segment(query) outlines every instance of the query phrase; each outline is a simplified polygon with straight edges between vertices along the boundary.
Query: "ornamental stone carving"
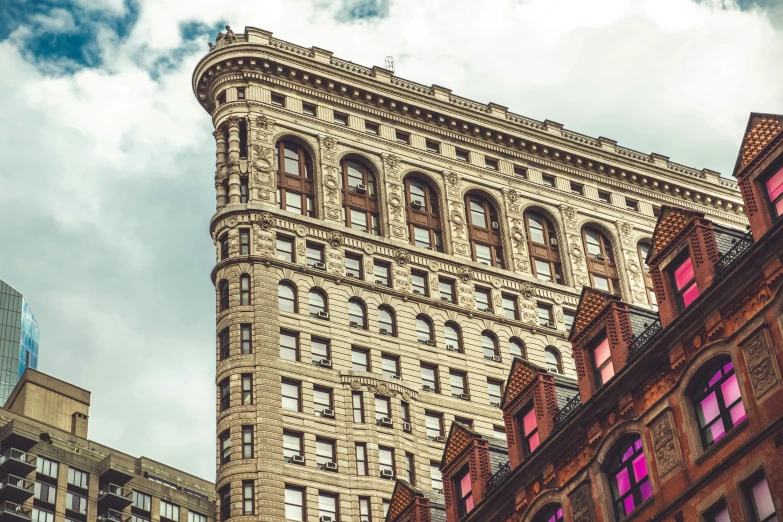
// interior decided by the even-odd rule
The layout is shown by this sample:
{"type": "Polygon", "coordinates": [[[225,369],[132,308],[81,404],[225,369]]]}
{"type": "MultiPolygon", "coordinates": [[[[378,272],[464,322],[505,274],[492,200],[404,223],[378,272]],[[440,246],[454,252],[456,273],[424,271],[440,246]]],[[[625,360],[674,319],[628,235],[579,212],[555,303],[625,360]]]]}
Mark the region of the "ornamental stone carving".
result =
{"type": "Polygon", "coordinates": [[[337,231],[334,231],[329,234],[328,241],[329,245],[334,249],[340,248],[344,243],[344,239],[343,234],[337,231]]]}
{"type": "Polygon", "coordinates": [[[405,266],[409,261],[409,256],[408,252],[402,249],[397,249],[394,254],[394,258],[396,262],[399,266],[405,266]]]}
{"type": "Polygon", "coordinates": [[[659,475],[663,477],[676,468],[680,461],[679,452],[674,437],[670,416],[667,412],[661,419],[655,422],[652,427],[652,436],[654,449],[659,471],[659,475]]]}
{"type": "Polygon", "coordinates": [[[563,205],[561,208],[561,212],[563,216],[566,228],[572,230],[576,230],[576,209],[572,206],[567,205],[563,205]]]}
{"type": "Polygon", "coordinates": [[[593,515],[592,498],[590,481],[582,483],[578,486],[568,495],[572,512],[572,520],[575,522],[593,522],[594,518],[593,515]]]}
{"type": "Polygon", "coordinates": [[[468,283],[472,280],[473,276],[472,270],[466,266],[460,266],[458,270],[458,276],[460,280],[464,283],[468,283]]]}
{"type": "Polygon", "coordinates": [[[273,215],[267,212],[262,212],[259,216],[259,224],[262,230],[270,230],[274,223],[274,219],[273,215]]]}
{"type": "Polygon", "coordinates": [[[324,163],[334,164],[336,152],[337,152],[337,141],[333,137],[325,135],[319,135],[319,139],[322,159],[324,163]]]}
{"type": "Polygon", "coordinates": [[[750,377],[755,397],[760,398],[778,385],[778,381],[777,372],[775,372],[774,363],[770,353],[770,345],[768,331],[765,329],[758,332],[745,343],[743,347],[744,356],[750,373],[750,377]]]}

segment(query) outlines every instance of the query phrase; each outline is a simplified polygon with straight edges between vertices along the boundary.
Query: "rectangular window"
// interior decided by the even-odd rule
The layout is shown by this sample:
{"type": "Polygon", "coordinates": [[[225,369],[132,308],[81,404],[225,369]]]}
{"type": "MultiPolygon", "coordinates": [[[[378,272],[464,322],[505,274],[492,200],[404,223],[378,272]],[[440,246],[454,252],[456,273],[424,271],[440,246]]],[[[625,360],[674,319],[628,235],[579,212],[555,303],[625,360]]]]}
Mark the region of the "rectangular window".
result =
{"type": "Polygon", "coordinates": [[[765,187],[768,195],[769,200],[774,211],[774,217],[780,217],[783,213],[783,167],[770,177],[769,177],[765,183],[765,187]]]}
{"type": "Polygon", "coordinates": [[[517,303],[516,297],[508,294],[502,294],[502,300],[504,316],[509,319],[517,320],[519,318],[518,314],[517,303]]]}
{"type": "Polygon", "coordinates": [[[253,378],[252,374],[241,374],[242,386],[242,405],[249,405],[253,404],[253,378]]]}
{"type": "Polygon", "coordinates": [[[437,437],[443,437],[443,415],[438,413],[430,412],[425,412],[425,424],[427,436],[429,440],[433,440],[437,437]]]}
{"type": "Polygon", "coordinates": [[[502,400],[503,390],[503,383],[504,382],[490,379],[487,379],[489,400],[491,406],[498,407],[500,406],[502,400]]]}
{"type": "Polygon", "coordinates": [[[431,391],[439,393],[438,378],[438,366],[421,363],[421,367],[422,389],[426,391],[431,391]]]}
{"type": "Polygon", "coordinates": [[[188,522],[207,522],[207,516],[200,513],[188,510],[188,522]]]}
{"type": "Polygon", "coordinates": [[[469,162],[469,151],[462,149],[457,148],[456,150],[455,148],[456,159],[460,161],[469,162]]]}
{"type": "Polygon", "coordinates": [[[694,270],[691,258],[688,256],[678,260],[675,264],[672,273],[679,302],[682,309],[687,308],[699,295],[699,290],[696,283],[694,270]]]}
{"type": "Polygon", "coordinates": [[[639,208],[639,204],[638,201],[627,198],[626,199],[626,208],[631,211],[638,212],[639,208]]]}
{"type": "Polygon", "coordinates": [[[316,440],[316,464],[320,469],[324,469],[324,465],[334,463],[335,459],[335,442],[334,440],[317,437],[316,440]]]}
{"type": "Polygon", "coordinates": [[[299,361],[299,337],[298,333],[284,331],[280,331],[280,355],[282,359],[293,361],[299,361]]]}
{"type": "Polygon", "coordinates": [[[324,249],[323,245],[307,242],[306,247],[306,262],[308,267],[323,269],[325,268],[324,263],[324,249]]]}
{"type": "Polygon", "coordinates": [[[230,339],[229,330],[230,329],[226,328],[219,333],[220,356],[221,360],[224,360],[229,357],[230,353],[230,339]]]}
{"type": "Polygon", "coordinates": [[[411,270],[411,281],[413,293],[428,296],[427,274],[425,272],[415,271],[411,270]]]}
{"type": "Polygon", "coordinates": [[[35,499],[44,502],[53,504],[56,502],[56,498],[57,486],[39,482],[36,481],[34,485],[34,495],[35,499]]]}
{"type": "Polygon", "coordinates": [[[285,518],[288,520],[303,522],[305,521],[305,492],[304,488],[287,485],[285,487],[285,518]]]}
{"type": "Polygon", "coordinates": [[[253,432],[253,426],[242,426],[242,459],[251,459],[254,457],[253,432]]]}
{"type": "Polygon", "coordinates": [[[254,515],[254,482],[247,480],[242,482],[243,515],[254,515]]]}
{"type": "Polygon", "coordinates": [[[178,505],[161,500],[160,503],[160,517],[168,519],[177,522],[179,521],[179,507],[178,505]]]}
{"type": "Polygon", "coordinates": [[[384,377],[400,378],[399,363],[399,357],[392,355],[386,354],[382,354],[382,373],[384,377]]]}
{"type": "Polygon", "coordinates": [[[496,159],[485,157],[485,167],[491,170],[498,170],[498,160],[496,159]]]}
{"type": "Polygon", "coordinates": [[[360,255],[345,253],[345,272],[346,276],[355,278],[362,279],[362,256],[360,255]]]}
{"type": "Polygon", "coordinates": [[[306,103],[303,103],[303,114],[310,116],[316,116],[316,113],[317,109],[315,105],[306,103]]]}
{"type": "Polygon", "coordinates": [[[56,479],[58,475],[59,466],[58,462],[53,461],[38,455],[36,463],[36,468],[37,472],[43,475],[56,479]]]}
{"type": "Polygon", "coordinates": [[[224,411],[230,407],[230,383],[229,378],[225,378],[220,384],[220,403],[221,411],[224,411]]]}
{"type": "Polygon", "coordinates": [[[596,371],[596,375],[598,386],[601,386],[610,380],[615,374],[611,357],[609,339],[605,337],[593,350],[593,355],[596,371]]]}
{"type": "Polygon", "coordinates": [[[237,88],[237,99],[241,101],[246,99],[245,96],[246,91],[245,88],[237,88]]]}
{"type": "Polygon", "coordinates": [[[369,497],[359,497],[359,508],[360,522],[371,522],[371,506],[369,497]]]}
{"type": "Polygon", "coordinates": [[[338,522],[339,504],[339,498],[337,494],[330,493],[319,491],[318,501],[319,507],[319,517],[327,517],[334,522],[338,522]]]}
{"type": "Polygon", "coordinates": [[[240,203],[245,204],[248,202],[248,176],[240,176],[240,203]]]}
{"type": "Polygon", "coordinates": [[[229,258],[229,240],[228,233],[225,233],[220,236],[219,240],[220,244],[220,260],[224,260],[229,258]]]}
{"type": "Polygon", "coordinates": [[[363,393],[359,391],[353,391],[352,394],[352,407],[353,421],[359,423],[364,423],[363,393]]]}
{"type": "Polygon", "coordinates": [[[406,132],[398,130],[395,131],[395,136],[396,140],[398,143],[409,144],[410,142],[410,134],[406,132]]]}
{"type": "Polygon", "coordinates": [[[582,184],[576,183],[572,181],[571,183],[570,181],[570,190],[572,194],[582,196],[584,193],[584,188],[582,184]]]}
{"type": "Polygon", "coordinates": [[[241,324],[240,328],[241,330],[241,346],[242,354],[252,354],[252,325],[248,324],[241,324]]]}
{"type": "Polygon", "coordinates": [[[230,431],[226,430],[221,434],[219,438],[220,446],[220,457],[221,464],[225,464],[231,461],[231,442],[230,431]]]}
{"type": "Polygon", "coordinates": [[[66,503],[65,510],[85,515],[87,514],[87,498],[83,496],[75,494],[69,491],[66,495],[66,503]]]}
{"type": "Polygon", "coordinates": [[[368,372],[371,371],[369,354],[368,350],[356,348],[352,348],[352,371],[359,371],[368,372]]]}
{"type": "Polygon", "coordinates": [[[653,211],[653,216],[656,218],[660,217],[661,207],[655,206],[654,205],[652,209],[653,211]]]}
{"type": "Polygon", "coordinates": [[[287,237],[283,236],[277,236],[276,241],[276,259],[290,262],[294,262],[294,250],[293,246],[294,242],[292,238],[287,237]]]}
{"type": "Polygon", "coordinates": [[[228,520],[231,516],[231,504],[230,485],[226,485],[219,490],[220,504],[220,516],[221,520],[228,520]]]}
{"type": "Polygon", "coordinates": [[[404,401],[401,401],[400,405],[401,413],[401,419],[406,422],[410,423],[411,418],[410,415],[410,404],[404,401]]]}
{"type": "Polygon", "coordinates": [[[454,482],[454,489],[457,493],[458,507],[460,518],[466,516],[474,507],[473,502],[471,476],[467,464],[457,475],[454,482]]]}
{"type": "Polygon", "coordinates": [[[465,418],[455,416],[454,421],[467,427],[473,430],[474,426],[473,420],[465,418]]]}
{"type": "Polygon", "coordinates": [[[271,104],[275,106],[284,107],[285,105],[285,96],[279,94],[273,93],[271,95],[271,104]]]}
{"type": "Polygon", "coordinates": [[[519,422],[518,422],[520,430],[523,436],[523,449],[526,456],[531,454],[540,444],[539,436],[537,426],[537,420],[535,410],[532,404],[518,416],[519,422]]]}
{"type": "Polygon", "coordinates": [[[365,132],[372,135],[378,135],[379,133],[379,125],[376,123],[368,121],[365,120],[365,132]]]}
{"type": "Polygon", "coordinates": [[[405,478],[411,485],[415,485],[416,482],[415,477],[415,465],[414,456],[412,453],[406,452],[405,455],[405,478]]]}
{"type": "Polygon", "coordinates": [[[450,376],[450,380],[452,396],[462,398],[463,395],[467,395],[468,392],[467,387],[467,377],[465,373],[458,371],[449,369],[450,376]]]}
{"type": "Polygon", "coordinates": [[[538,324],[545,327],[554,328],[554,325],[552,313],[552,306],[547,304],[542,303],[538,303],[537,306],[538,324]]]}
{"type": "Polygon", "coordinates": [[[487,289],[476,287],[475,292],[475,298],[476,306],[479,311],[492,312],[491,301],[491,291],[487,289]]]}
{"type": "Polygon", "coordinates": [[[385,470],[391,472],[393,477],[395,475],[394,456],[394,450],[391,448],[379,447],[379,467],[382,474],[385,470]]]}
{"type": "Polygon", "coordinates": [[[555,185],[555,180],[554,176],[548,175],[542,175],[542,181],[544,185],[550,187],[554,187],[555,185]]]}
{"type": "Polygon", "coordinates": [[[442,493],[443,488],[442,475],[440,469],[440,463],[430,461],[430,473],[431,485],[432,489],[442,493]]]}
{"type": "Polygon", "coordinates": [[[301,433],[284,430],[283,435],[283,456],[289,463],[294,456],[303,456],[302,441],[303,438],[301,433]]]}
{"type": "Polygon", "coordinates": [[[564,309],[563,312],[564,322],[566,331],[570,331],[574,321],[575,317],[575,312],[571,310],[564,309]]]}
{"type": "Polygon", "coordinates": [[[453,303],[455,302],[454,281],[442,278],[439,278],[439,287],[440,297],[441,301],[453,303]]]}
{"type": "Polygon", "coordinates": [[[364,476],[368,475],[367,456],[367,448],[365,443],[360,443],[356,442],[355,445],[356,463],[357,471],[357,475],[364,476]]]}
{"type": "Polygon", "coordinates": [[[506,432],[504,426],[499,426],[495,425],[494,427],[493,425],[493,436],[496,438],[501,439],[505,441],[507,438],[506,432]]]}
{"type": "Polygon", "coordinates": [[[136,508],[147,512],[151,511],[151,496],[141,492],[133,491],[132,494],[132,506],[136,508]]]}
{"type": "Polygon", "coordinates": [[[291,411],[301,411],[301,384],[295,381],[283,380],[282,383],[282,408],[291,411]]]}
{"type": "Polygon", "coordinates": [[[752,522],[776,522],[778,520],[772,494],[766,476],[762,475],[754,480],[749,481],[745,488],[745,493],[748,499],[752,512],[752,522]]]}
{"type": "Polygon", "coordinates": [[[68,484],[83,489],[87,489],[89,485],[89,474],[85,472],[69,466],[68,473],[68,484]]]}
{"type": "Polygon", "coordinates": [[[707,511],[704,515],[704,520],[707,522],[731,522],[731,520],[728,509],[725,502],[725,499],[721,499],[718,503],[707,511]]]}
{"type": "Polygon", "coordinates": [[[527,173],[527,169],[523,167],[515,165],[514,168],[514,173],[515,175],[524,179],[527,179],[528,177],[527,173]]]}
{"type": "Polygon", "coordinates": [[[311,340],[311,353],[312,363],[315,365],[320,365],[322,361],[331,361],[330,344],[330,340],[316,338],[312,337],[311,340]]]}
{"type": "Polygon", "coordinates": [[[314,396],[314,414],[317,416],[324,416],[324,410],[332,410],[332,389],[316,386],[315,385],[313,390],[314,396]]]}
{"type": "Polygon", "coordinates": [[[348,116],[345,114],[334,112],[334,123],[338,125],[347,126],[348,124],[348,116]]]}
{"type": "Polygon", "coordinates": [[[384,262],[378,260],[374,260],[374,278],[376,284],[388,287],[390,286],[391,277],[390,276],[390,263],[384,262]]]}
{"type": "Polygon", "coordinates": [[[391,407],[389,398],[376,395],[375,398],[375,414],[376,422],[380,422],[383,418],[391,418],[391,407]]]}
{"type": "Polygon", "coordinates": [[[33,506],[31,514],[31,522],[54,522],[55,518],[54,513],[37,508],[33,506]]]}
{"type": "Polygon", "coordinates": [[[436,153],[440,153],[440,143],[437,142],[432,140],[426,140],[426,148],[429,152],[436,153]]]}
{"type": "Polygon", "coordinates": [[[599,190],[598,193],[598,197],[599,201],[609,204],[611,203],[611,196],[609,192],[599,190]]]}
{"type": "Polygon", "coordinates": [[[240,229],[239,233],[240,239],[240,255],[250,255],[250,234],[249,229],[240,229]]]}

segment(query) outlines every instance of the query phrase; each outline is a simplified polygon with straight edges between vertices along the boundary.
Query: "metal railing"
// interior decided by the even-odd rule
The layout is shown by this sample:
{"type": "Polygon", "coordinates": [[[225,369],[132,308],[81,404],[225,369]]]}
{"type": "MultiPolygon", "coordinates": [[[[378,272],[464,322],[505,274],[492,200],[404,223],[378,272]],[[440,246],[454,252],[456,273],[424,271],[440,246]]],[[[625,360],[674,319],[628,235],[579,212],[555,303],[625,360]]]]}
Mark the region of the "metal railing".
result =
{"type": "Polygon", "coordinates": [[[36,466],[37,461],[37,457],[17,449],[11,448],[1,455],[0,456],[0,466],[9,460],[14,461],[22,462],[30,465],[31,466],[36,466]]]}
{"type": "Polygon", "coordinates": [[[558,432],[575,413],[582,405],[580,396],[577,392],[562,408],[559,408],[555,414],[553,432],[558,432]]]}
{"type": "Polygon", "coordinates": [[[510,474],[511,470],[509,461],[500,468],[499,468],[497,472],[490,476],[487,482],[487,490],[491,489],[498,485],[506,476],[510,474]]]}
{"type": "Polygon", "coordinates": [[[715,267],[716,271],[715,278],[721,276],[727,269],[747,252],[754,243],[752,235],[752,232],[749,231],[742,237],[738,239],[732,239],[733,245],[731,249],[730,249],[720,257],[715,267]]]}
{"type": "Polygon", "coordinates": [[[8,473],[0,474],[0,487],[8,485],[32,492],[34,488],[34,481],[8,473]]]}
{"type": "Polygon", "coordinates": [[[99,492],[99,496],[103,496],[111,494],[115,496],[122,497],[130,501],[132,496],[132,489],[123,489],[123,487],[112,483],[108,483],[101,486],[99,492]]]}
{"type": "Polygon", "coordinates": [[[645,322],[646,329],[639,334],[640,335],[634,337],[628,348],[628,360],[630,361],[645,351],[651,345],[653,341],[663,329],[661,324],[660,319],[656,319],[653,323],[648,326],[645,322]]]}
{"type": "Polygon", "coordinates": [[[9,513],[25,518],[30,519],[32,514],[32,510],[21,505],[8,501],[2,501],[0,504],[0,513],[9,513]]]}

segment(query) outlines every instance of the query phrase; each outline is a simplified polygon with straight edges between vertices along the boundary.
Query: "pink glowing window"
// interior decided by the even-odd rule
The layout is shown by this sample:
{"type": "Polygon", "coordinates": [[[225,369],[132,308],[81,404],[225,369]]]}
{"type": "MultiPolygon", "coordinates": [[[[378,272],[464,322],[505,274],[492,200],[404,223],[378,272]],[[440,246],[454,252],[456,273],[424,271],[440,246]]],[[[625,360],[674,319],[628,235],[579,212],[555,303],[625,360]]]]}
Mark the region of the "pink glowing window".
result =
{"type": "Polygon", "coordinates": [[[764,476],[750,487],[749,496],[751,500],[755,518],[753,520],[759,522],[777,522],[776,512],[771,491],[766,477],[764,476]]]}
{"type": "Polygon", "coordinates": [[[532,405],[523,412],[521,419],[521,426],[523,434],[523,449],[526,456],[533,452],[540,444],[539,433],[537,427],[537,422],[535,410],[532,405]]]}
{"type": "Polygon", "coordinates": [[[472,495],[471,475],[470,474],[469,469],[466,465],[457,477],[456,481],[459,507],[460,513],[460,517],[464,516],[472,510],[474,506],[472,495]]]}
{"type": "Polygon", "coordinates": [[[777,218],[783,215],[783,167],[767,180],[766,187],[769,199],[775,209],[777,218]]]}
{"type": "Polygon", "coordinates": [[[696,284],[693,266],[691,258],[687,257],[681,264],[674,269],[674,277],[676,288],[682,302],[683,308],[687,308],[699,295],[699,290],[696,284]]]}
{"type": "Polygon", "coordinates": [[[694,402],[703,445],[705,449],[722,439],[728,431],[746,419],[746,415],[739,386],[732,361],[724,361],[707,372],[704,383],[698,388],[694,397],[694,402]]]}
{"type": "Polygon", "coordinates": [[[601,386],[611,379],[615,374],[611,358],[610,347],[608,338],[605,338],[593,351],[598,381],[598,385],[601,386]]]}
{"type": "Polygon", "coordinates": [[[564,510],[560,504],[551,504],[546,507],[534,518],[534,522],[564,522],[564,510]]]}
{"type": "Polygon", "coordinates": [[[642,442],[639,437],[632,437],[621,445],[610,469],[612,480],[612,496],[616,519],[621,520],[633,511],[648,498],[652,495],[652,491],[642,442]]]}

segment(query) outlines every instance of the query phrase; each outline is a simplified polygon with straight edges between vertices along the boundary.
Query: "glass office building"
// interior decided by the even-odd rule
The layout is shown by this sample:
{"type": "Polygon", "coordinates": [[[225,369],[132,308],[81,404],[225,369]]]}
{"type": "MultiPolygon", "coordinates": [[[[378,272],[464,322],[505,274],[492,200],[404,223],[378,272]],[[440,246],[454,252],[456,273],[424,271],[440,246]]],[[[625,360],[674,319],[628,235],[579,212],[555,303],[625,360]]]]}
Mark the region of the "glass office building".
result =
{"type": "Polygon", "coordinates": [[[28,366],[37,370],[40,331],[36,320],[25,298],[13,288],[0,279],[0,405],[4,404],[19,379],[28,366]]]}

